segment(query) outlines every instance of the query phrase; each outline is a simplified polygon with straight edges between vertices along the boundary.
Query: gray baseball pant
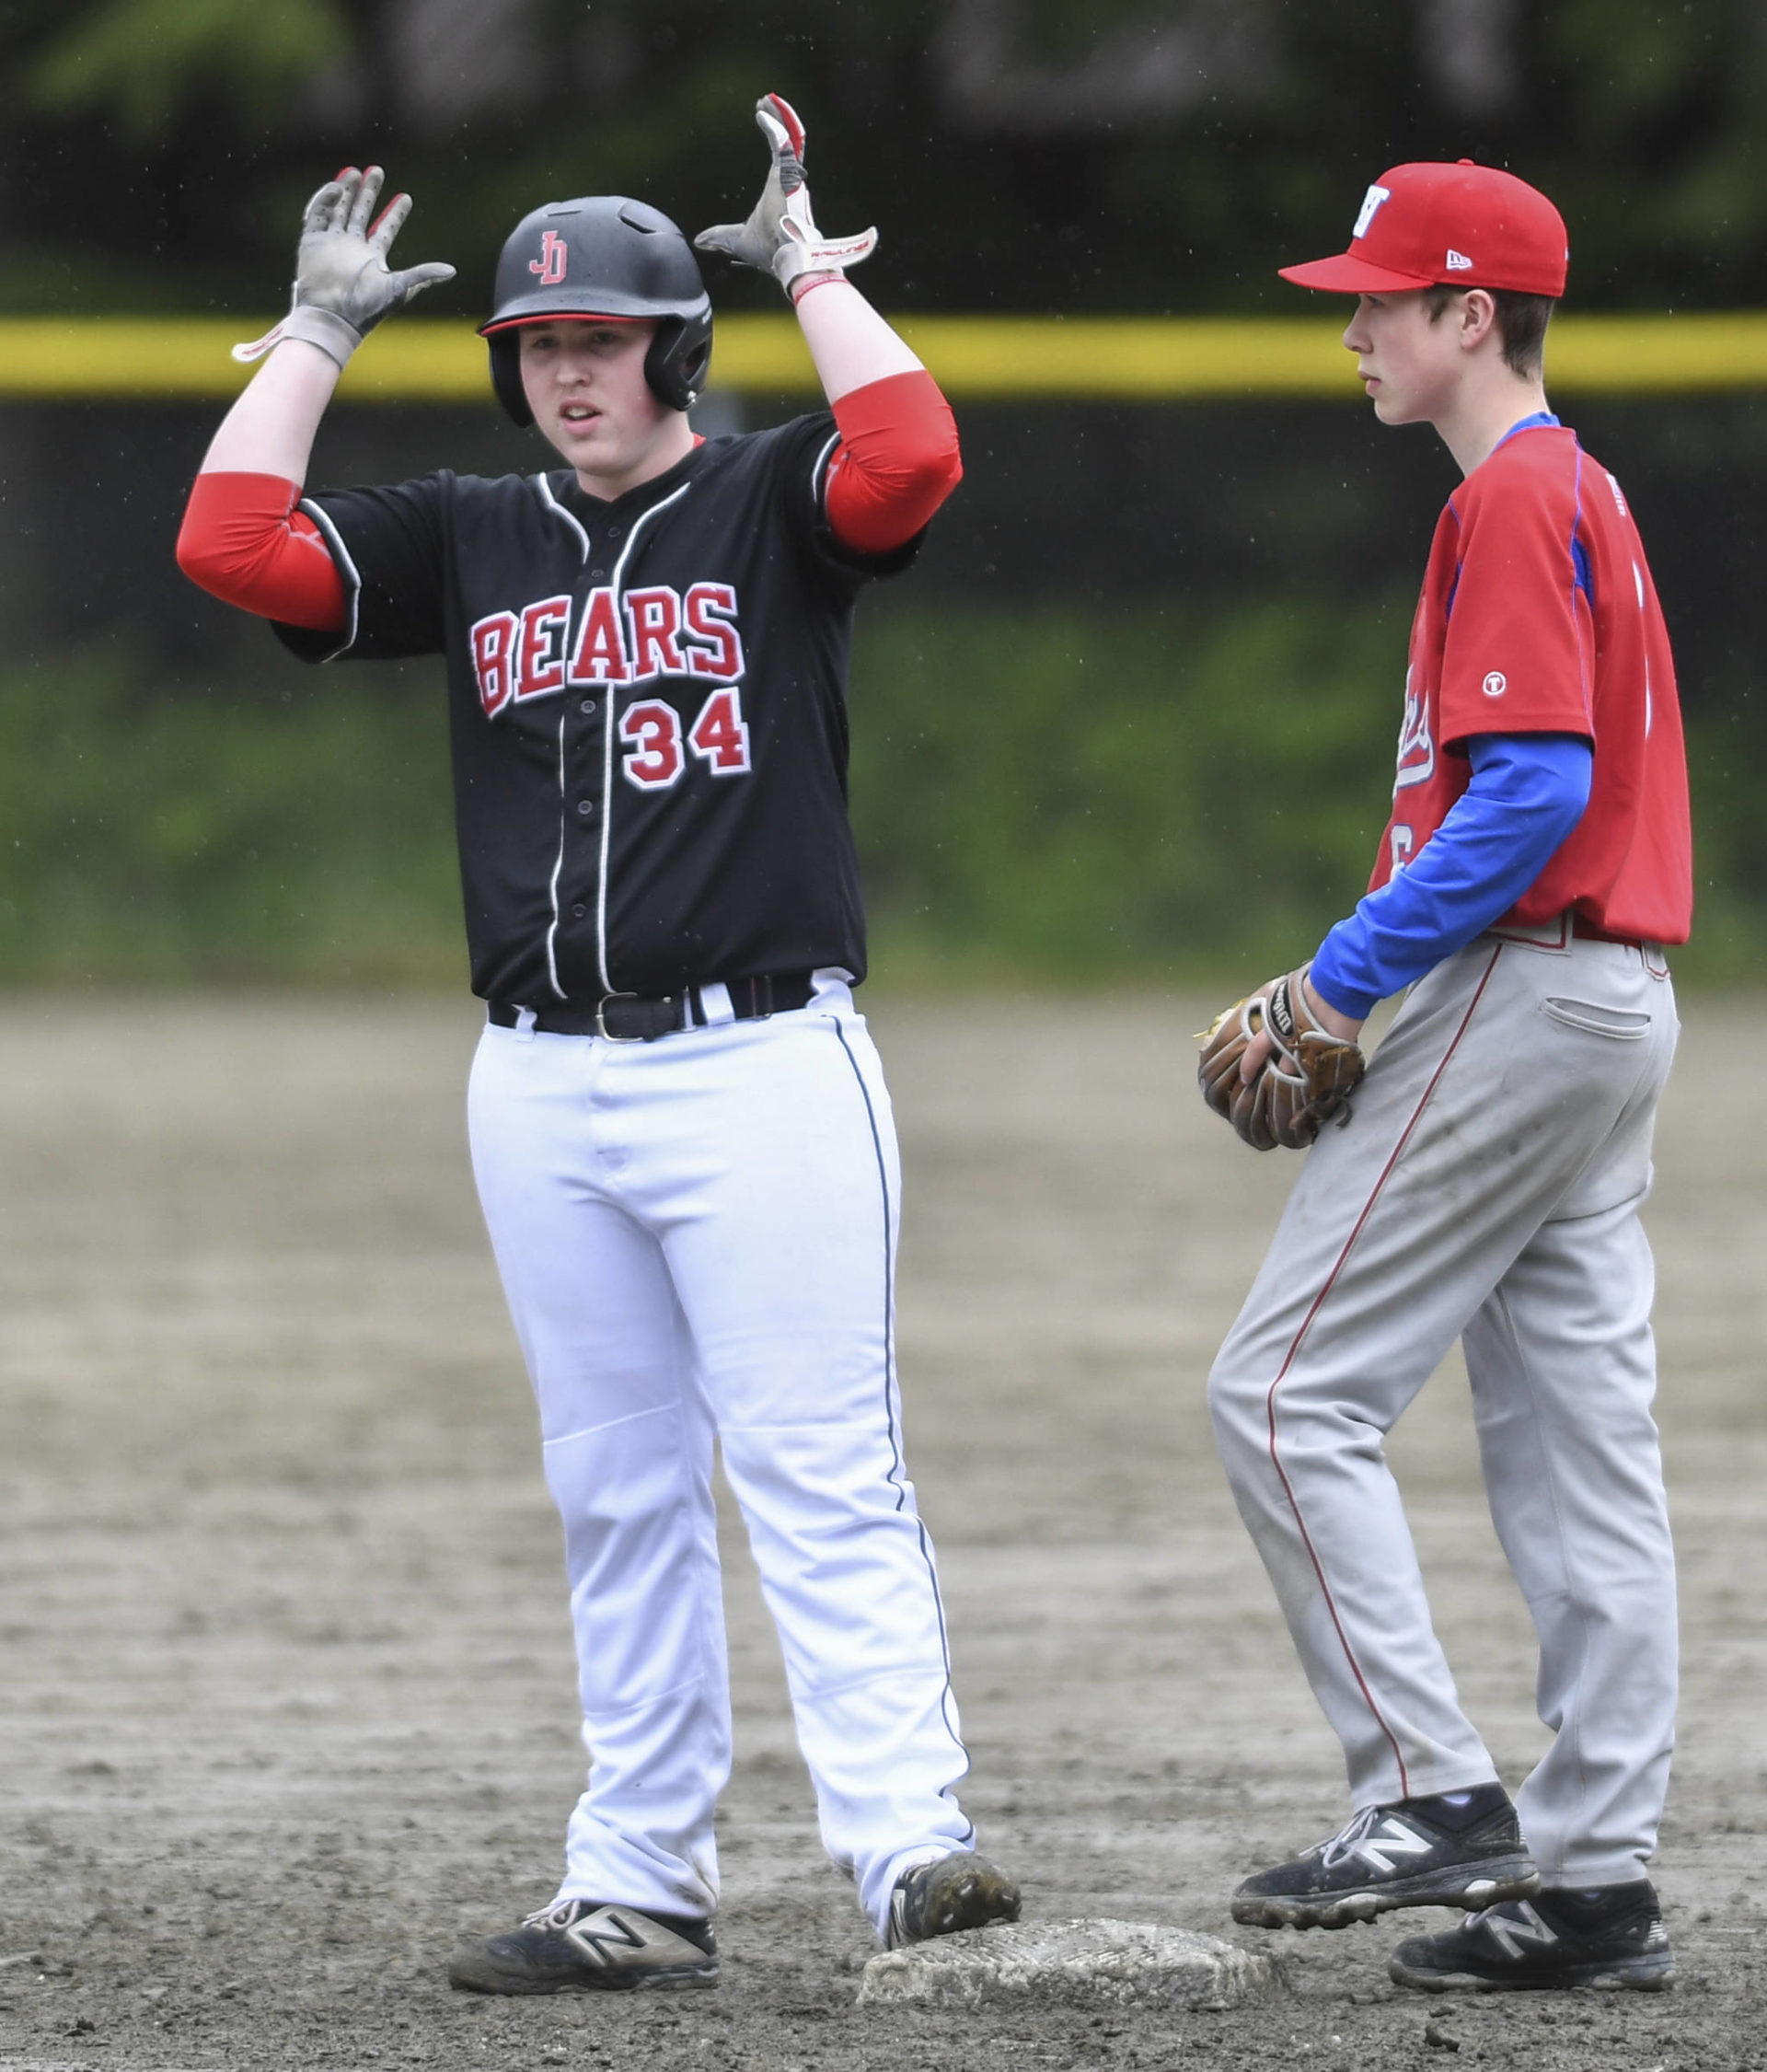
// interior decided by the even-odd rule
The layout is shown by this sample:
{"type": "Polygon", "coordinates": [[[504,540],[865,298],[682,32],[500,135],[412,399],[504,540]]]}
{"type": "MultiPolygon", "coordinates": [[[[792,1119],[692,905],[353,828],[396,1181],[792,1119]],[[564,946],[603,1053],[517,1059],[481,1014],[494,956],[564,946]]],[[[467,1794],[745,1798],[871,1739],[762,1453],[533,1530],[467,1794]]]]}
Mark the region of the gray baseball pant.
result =
{"type": "Polygon", "coordinates": [[[1304,1163],[1269,1253],[1210,1375],[1210,1400],[1220,1453],[1241,1512],[1264,1558],[1311,1686],[1342,1742],[1357,1808],[1492,1781],[1496,1767],[1462,1708],[1430,1618],[1414,1545],[1381,1441],[1459,1337],[1463,1346],[1490,1512],[1540,1638],[1537,1707],[1555,1738],[1517,1797],[1523,1832],[1547,1886],[1593,1886],[1637,1880],[1653,1850],[1667,1786],[1677,1689],[1674,1565],[1655,1423],[1652,1258],[1637,1215],[1650,1187],[1652,1126],[1679,1029],[1668,969],[1657,950],[1579,938],[1554,922],[1538,943],[1488,933],[1438,967],[1412,990],[1375,1056],[1346,1127],[1327,1126],[1304,1163]]]}

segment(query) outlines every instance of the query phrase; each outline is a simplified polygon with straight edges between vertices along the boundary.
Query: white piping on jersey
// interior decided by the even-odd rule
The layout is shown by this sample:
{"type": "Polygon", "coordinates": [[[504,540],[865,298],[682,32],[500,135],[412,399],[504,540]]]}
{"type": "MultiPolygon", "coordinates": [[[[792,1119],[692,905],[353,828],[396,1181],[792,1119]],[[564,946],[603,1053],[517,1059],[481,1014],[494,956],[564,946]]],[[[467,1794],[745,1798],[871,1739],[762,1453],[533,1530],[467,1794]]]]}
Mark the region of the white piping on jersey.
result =
{"type": "MultiPolygon", "coordinates": [[[[604,735],[603,805],[596,922],[598,967],[604,993],[614,992],[608,964],[606,932],[607,893],[612,812],[616,695],[615,687],[606,685],[604,735]]],[[[556,938],[560,922],[559,892],[567,833],[567,773],[565,766],[564,727],[569,710],[568,700],[560,723],[560,842],[550,889],[553,913],[547,935],[548,969],[559,998],[567,998],[559,979],[556,962],[556,938]]],[[[691,485],[688,481],[634,520],[613,571],[610,588],[617,610],[621,580],[637,538],[648,522],[687,493],[691,485]]],[[[563,516],[572,516],[555,504],[563,516]]]]}
{"type": "Polygon", "coordinates": [[[818,454],[813,466],[811,485],[814,498],[822,515],[826,518],[826,482],[823,472],[834,448],[839,442],[842,435],[837,429],[818,454]]]}
{"type": "MultiPolygon", "coordinates": [[[[545,938],[549,977],[555,995],[561,1000],[567,997],[560,979],[556,961],[556,940],[560,920],[559,890],[566,843],[565,798],[567,777],[565,759],[565,724],[569,708],[568,700],[560,714],[559,743],[559,763],[560,797],[559,846],[549,886],[553,916],[545,938]]],[[[575,515],[560,504],[554,496],[548,477],[543,472],[532,479],[543,504],[574,531],[579,540],[582,562],[586,566],[591,550],[589,535],[575,515]]]]}
{"type": "MultiPolygon", "coordinates": [[[[1644,665],[1645,685],[1645,701],[1644,730],[1646,740],[1651,735],[1653,722],[1653,704],[1649,667],[1648,641],[1648,629],[1646,625],[1644,637],[1645,644],[1644,665]]],[[[1642,619],[1645,614],[1645,592],[1642,573],[1635,558],[1632,563],[1638,606],[1642,619]]],[[[1615,493],[1619,497],[1618,485],[1614,484],[1615,493]]],[[[1623,513],[1623,501],[1621,506],[1623,513]]]]}
{"type": "MultiPolygon", "coordinates": [[[[607,944],[607,895],[610,854],[617,695],[610,685],[605,702],[603,809],[597,907],[597,950],[603,991],[611,993],[615,990],[610,972],[607,944]]],[[[610,587],[615,611],[618,610],[622,576],[640,533],[648,522],[686,494],[692,483],[687,482],[634,520],[612,573],[610,587]]]]}
{"type": "Polygon", "coordinates": [[[560,982],[556,963],[556,940],[560,920],[559,890],[565,851],[566,830],[566,788],[565,732],[569,711],[568,699],[561,707],[559,733],[559,770],[560,797],[559,846],[549,886],[553,917],[547,932],[546,947],[549,980],[555,995],[562,1001],[568,997],[560,982]]]}
{"type": "Polygon", "coordinates": [[[335,563],[345,579],[348,592],[346,625],[343,637],[338,645],[319,659],[328,662],[345,653],[353,645],[358,631],[361,583],[360,573],[329,515],[317,504],[302,497],[295,506],[315,523],[326,542],[335,563]]]}
{"type": "Polygon", "coordinates": [[[579,538],[583,561],[586,564],[591,551],[591,544],[587,532],[573,514],[558,503],[551,490],[548,477],[543,472],[533,479],[542,500],[551,511],[572,527],[579,538]]]}

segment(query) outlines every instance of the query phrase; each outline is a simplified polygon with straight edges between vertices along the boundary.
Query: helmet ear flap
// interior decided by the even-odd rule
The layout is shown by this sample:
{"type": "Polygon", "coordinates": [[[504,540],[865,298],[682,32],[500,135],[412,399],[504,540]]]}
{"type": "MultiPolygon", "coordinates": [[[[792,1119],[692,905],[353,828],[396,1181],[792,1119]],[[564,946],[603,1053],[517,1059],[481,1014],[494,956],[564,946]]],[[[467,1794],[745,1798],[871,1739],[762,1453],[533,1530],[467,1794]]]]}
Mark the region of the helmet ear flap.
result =
{"type": "Polygon", "coordinates": [[[689,409],[703,387],[710,360],[712,323],[709,308],[697,317],[663,318],[647,352],[644,370],[649,388],[667,407],[679,411],[689,409]]]}
{"type": "Polygon", "coordinates": [[[516,425],[526,428],[534,423],[533,413],[526,398],[521,376],[519,337],[514,330],[491,335],[488,340],[491,380],[494,392],[507,413],[516,425]]]}

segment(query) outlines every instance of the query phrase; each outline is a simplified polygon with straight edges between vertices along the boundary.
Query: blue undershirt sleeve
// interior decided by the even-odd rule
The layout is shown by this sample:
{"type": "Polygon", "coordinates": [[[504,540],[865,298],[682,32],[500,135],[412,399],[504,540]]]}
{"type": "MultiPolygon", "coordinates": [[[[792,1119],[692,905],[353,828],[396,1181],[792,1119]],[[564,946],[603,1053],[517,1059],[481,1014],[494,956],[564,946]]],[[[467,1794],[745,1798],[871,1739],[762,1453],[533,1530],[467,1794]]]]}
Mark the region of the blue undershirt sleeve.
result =
{"type": "Polygon", "coordinates": [[[1474,938],[1515,905],[1577,824],[1588,802],[1592,773],[1592,745],[1583,736],[1561,735],[1484,735],[1467,741],[1472,773],[1469,786],[1415,859],[1329,932],[1312,963],[1309,981],[1322,1001],[1347,1016],[1364,1019],[1378,1001],[1398,992],[1474,938]]]}

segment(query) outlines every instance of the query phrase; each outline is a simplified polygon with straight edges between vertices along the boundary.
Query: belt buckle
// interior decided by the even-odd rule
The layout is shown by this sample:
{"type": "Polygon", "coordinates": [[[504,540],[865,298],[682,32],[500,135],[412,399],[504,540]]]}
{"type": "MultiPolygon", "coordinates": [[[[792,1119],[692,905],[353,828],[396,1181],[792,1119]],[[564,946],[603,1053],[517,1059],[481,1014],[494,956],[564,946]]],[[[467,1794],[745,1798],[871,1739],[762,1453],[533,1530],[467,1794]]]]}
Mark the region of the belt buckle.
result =
{"type": "Polygon", "coordinates": [[[633,992],[611,992],[602,996],[596,1006],[595,1019],[596,1032],[605,1040],[614,1043],[642,1043],[647,1039],[641,1036],[617,1036],[606,1027],[605,1015],[606,1008],[612,1001],[637,1000],[640,996],[633,992]]]}

